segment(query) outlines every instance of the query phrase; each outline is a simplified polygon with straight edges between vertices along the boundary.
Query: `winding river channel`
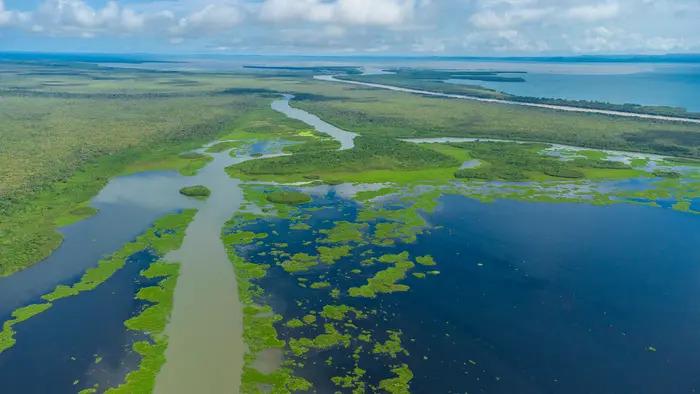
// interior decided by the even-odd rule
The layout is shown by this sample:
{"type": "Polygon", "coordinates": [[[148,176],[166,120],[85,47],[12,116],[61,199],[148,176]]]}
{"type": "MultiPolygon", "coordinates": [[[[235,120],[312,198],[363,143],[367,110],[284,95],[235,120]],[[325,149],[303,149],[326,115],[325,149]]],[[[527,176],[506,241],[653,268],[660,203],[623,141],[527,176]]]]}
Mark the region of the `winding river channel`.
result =
{"type": "MultiPolygon", "coordinates": [[[[165,364],[157,378],[155,391],[159,393],[238,392],[245,348],[242,337],[243,324],[234,271],[220,239],[220,233],[226,221],[240,208],[243,198],[240,180],[229,177],[224,168],[243,161],[280,155],[284,143],[279,141],[255,142],[233,155],[228,152],[208,153],[214,159],[194,177],[185,177],[173,171],[152,171],[113,178],[90,203],[99,210],[95,216],[60,229],[64,237],[62,245],[47,259],[19,273],[0,279],[0,317],[4,322],[16,308],[37,302],[58,285],[76,283],[87,269],[135,238],[161,216],[189,208],[197,208],[198,212],[187,229],[181,248],[166,256],[166,260],[182,264],[175,292],[172,315],[166,330],[169,340],[165,364]],[[178,194],[180,188],[196,184],[207,186],[213,194],[205,201],[198,201],[178,194]]],[[[24,392],[75,393],[78,382],[82,386],[97,384],[102,388],[118,385],[129,371],[137,367],[140,357],[131,350],[132,342],[142,339],[142,335],[128,331],[122,323],[143,309],[143,303],[134,299],[137,290],[155,284],[140,278],[139,273],[155,258],[147,253],[130,259],[127,265],[95,290],[57,301],[52,309],[15,326],[17,345],[0,354],[0,376],[5,391],[24,392]],[[34,368],[42,365],[40,374],[34,368]]],[[[272,108],[294,119],[298,119],[339,141],[342,149],[351,149],[356,135],[333,126],[313,115],[290,106],[291,94],[272,102],[272,108]]]]}

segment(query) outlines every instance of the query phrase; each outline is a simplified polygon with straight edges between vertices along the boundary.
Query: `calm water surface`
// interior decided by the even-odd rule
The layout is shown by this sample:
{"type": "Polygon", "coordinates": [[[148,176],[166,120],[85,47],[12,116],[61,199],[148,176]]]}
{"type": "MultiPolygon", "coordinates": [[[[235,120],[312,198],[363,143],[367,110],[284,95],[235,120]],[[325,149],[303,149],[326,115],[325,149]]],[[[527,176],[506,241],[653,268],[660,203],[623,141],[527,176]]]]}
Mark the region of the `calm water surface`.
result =
{"type": "MultiPolygon", "coordinates": [[[[656,208],[628,205],[598,207],[581,204],[553,204],[506,201],[484,204],[459,196],[442,196],[439,209],[428,218],[434,228],[407,248],[413,256],[433,254],[442,274],[424,279],[406,278],[411,291],[381,296],[374,300],[355,299],[345,296],[336,301],[318,291],[301,288],[295,279],[275,266],[260,284],[268,291],[267,302],[289,319],[330,304],[342,303],[379,312],[376,317],[355,323],[380,333],[399,328],[403,331],[403,344],[411,356],[395,362],[408,362],[415,375],[412,385],[413,392],[458,393],[684,393],[700,389],[697,366],[700,362],[700,249],[700,223],[699,216],[656,208]]],[[[336,389],[326,381],[354,363],[342,351],[316,351],[299,373],[315,382],[320,393],[336,389]],[[328,356],[333,356],[335,367],[325,366],[328,356]]],[[[255,224],[252,229],[271,233],[266,243],[289,242],[288,252],[314,252],[316,235],[309,231],[289,231],[285,219],[255,224]]],[[[358,206],[329,194],[313,204],[324,208],[313,212],[309,222],[316,230],[330,226],[329,220],[353,220],[358,206]]],[[[347,273],[358,266],[362,249],[328,269],[324,280],[349,286],[361,285],[381,267],[362,268],[362,274],[355,277],[347,273]]],[[[371,355],[363,354],[360,365],[367,370],[366,379],[375,384],[386,376],[386,367],[371,355]]],[[[250,259],[255,260],[269,245],[247,252],[250,259]]],[[[278,329],[284,338],[291,332],[280,323],[278,329]]],[[[312,328],[304,328],[306,337],[318,334],[312,328]]],[[[379,253],[391,253],[402,249],[381,248],[379,253]]]]}
{"type": "Polygon", "coordinates": [[[647,105],[659,105],[684,108],[692,112],[700,112],[700,66],[690,67],[665,68],[651,72],[640,72],[616,74],[594,73],[540,73],[536,72],[520,75],[527,81],[518,83],[508,82],[477,81],[465,80],[449,80],[448,83],[479,85],[520,96],[556,98],[598,101],[620,104],[629,103],[647,105]]]}

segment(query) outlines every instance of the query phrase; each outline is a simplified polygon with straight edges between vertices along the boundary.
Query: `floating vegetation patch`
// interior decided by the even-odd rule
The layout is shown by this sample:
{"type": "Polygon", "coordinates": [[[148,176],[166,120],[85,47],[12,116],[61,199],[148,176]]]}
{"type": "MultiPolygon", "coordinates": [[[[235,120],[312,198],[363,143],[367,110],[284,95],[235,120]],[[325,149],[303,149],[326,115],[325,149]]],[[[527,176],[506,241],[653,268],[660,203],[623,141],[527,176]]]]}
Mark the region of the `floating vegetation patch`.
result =
{"type": "Polygon", "coordinates": [[[160,261],[152,264],[148,269],[141,272],[142,276],[149,279],[162,278],[157,285],[143,288],[137,293],[136,299],[145,301],[149,304],[136,316],[126,321],[125,325],[129,330],[142,332],[147,335],[148,339],[133,343],[133,350],[141,356],[141,360],[137,369],[128,373],[123,383],[117,387],[106,390],[106,393],[114,394],[125,393],[149,393],[153,392],[156,376],[165,362],[165,353],[168,343],[168,338],[164,332],[172,310],[173,302],[173,296],[179,272],[179,264],[160,261]]]}
{"type": "Polygon", "coordinates": [[[249,348],[245,358],[242,393],[255,393],[263,391],[288,392],[311,390],[318,392],[372,392],[381,390],[395,393],[408,392],[412,375],[409,365],[408,352],[403,348],[402,327],[387,328],[376,324],[377,319],[387,319],[381,306],[383,296],[410,291],[409,280],[422,285],[411,273],[430,275],[424,268],[438,264],[430,255],[412,256],[404,247],[429,228],[422,214],[435,208],[432,193],[428,197],[414,196],[406,197],[406,201],[392,201],[390,206],[379,203],[360,205],[333,195],[315,198],[311,203],[296,208],[282,216],[265,213],[259,215],[239,214],[229,222],[222,236],[237,273],[241,298],[245,304],[244,336],[249,348]],[[281,349],[284,353],[283,362],[264,374],[255,364],[261,353],[270,349],[281,349]],[[392,231],[376,230],[388,221],[396,226],[392,231]],[[264,236],[265,242],[257,241],[264,236]]]}

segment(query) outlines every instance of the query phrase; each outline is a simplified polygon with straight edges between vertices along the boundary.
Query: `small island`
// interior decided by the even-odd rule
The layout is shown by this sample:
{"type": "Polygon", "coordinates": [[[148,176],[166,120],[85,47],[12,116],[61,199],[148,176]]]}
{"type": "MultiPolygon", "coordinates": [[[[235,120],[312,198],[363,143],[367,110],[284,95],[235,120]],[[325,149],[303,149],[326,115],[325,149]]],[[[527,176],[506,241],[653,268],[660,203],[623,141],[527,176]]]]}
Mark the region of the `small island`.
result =
{"type": "Polygon", "coordinates": [[[194,186],[190,186],[181,188],[179,192],[183,195],[199,199],[205,199],[210,196],[211,192],[208,188],[202,185],[196,185],[194,186]]]}

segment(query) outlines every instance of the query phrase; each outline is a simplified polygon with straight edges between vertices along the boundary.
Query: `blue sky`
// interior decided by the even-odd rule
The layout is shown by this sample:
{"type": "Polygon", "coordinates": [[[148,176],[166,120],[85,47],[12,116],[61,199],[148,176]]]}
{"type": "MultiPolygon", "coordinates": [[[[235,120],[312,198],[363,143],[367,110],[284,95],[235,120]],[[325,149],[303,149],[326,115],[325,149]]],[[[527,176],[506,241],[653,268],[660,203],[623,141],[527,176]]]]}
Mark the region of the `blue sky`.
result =
{"type": "Polygon", "coordinates": [[[85,52],[224,53],[249,53],[467,55],[503,56],[516,55],[663,53],[700,53],[700,0],[268,0],[0,0],[0,50],[85,52]]]}

